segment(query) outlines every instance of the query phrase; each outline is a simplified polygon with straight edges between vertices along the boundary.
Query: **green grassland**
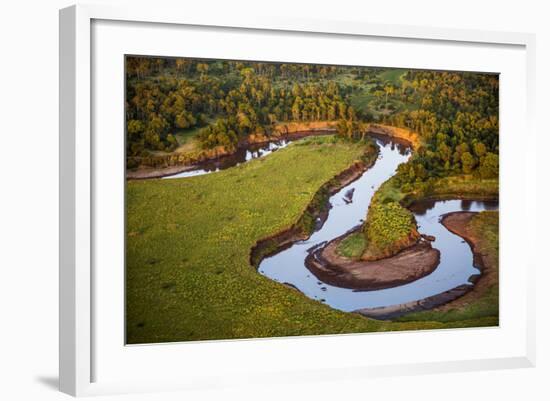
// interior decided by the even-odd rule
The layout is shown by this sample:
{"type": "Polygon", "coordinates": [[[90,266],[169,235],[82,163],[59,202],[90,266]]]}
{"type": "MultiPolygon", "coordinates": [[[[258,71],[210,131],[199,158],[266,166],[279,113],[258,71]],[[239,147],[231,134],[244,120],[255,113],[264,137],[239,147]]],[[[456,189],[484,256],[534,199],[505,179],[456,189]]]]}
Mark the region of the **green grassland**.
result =
{"type": "Polygon", "coordinates": [[[184,129],[186,130],[181,130],[174,135],[179,145],[183,145],[188,143],[193,140],[200,130],[202,128],[198,127],[194,127],[196,128],[184,129]]]}
{"type": "MultiPolygon", "coordinates": [[[[349,101],[354,109],[363,113],[367,112],[376,118],[388,113],[390,111],[385,109],[386,105],[396,112],[402,110],[408,110],[418,108],[417,104],[405,104],[396,96],[390,96],[387,100],[387,105],[384,98],[379,99],[375,96],[374,92],[389,84],[393,85],[397,87],[401,86],[402,82],[407,71],[400,69],[383,69],[372,79],[367,81],[359,79],[354,81],[354,90],[350,96],[349,101]]],[[[347,81],[340,81],[339,82],[344,83],[347,81]]]]}
{"type": "Polygon", "coordinates": [[[327,138],[305,146],[291,146],[274,154],[216,174],[180,179],[129,182],[127,188],[127,289],[128,343],[269,336],[337,332],[343,330],[360,331],[366,327],[362,318],[354,316],[343,323],[338,318],[343,315],[257,273],[249,264],[249,251],[257,240],[282,230],[296,222],[320,186],[362,156],[363,145],[332,142],[327,138]]]}
{"type": "Polygon", "coordinates": [[[469,175],[459,175],[440,178],[426,184],[414,187],[411,192],[406,194],[406,202],[410,202],[416,199],[428,198],[443,199],[451,198],[456,199],[457,197],[465,199],[471,198],[476,199],[498,199],[499,193],[499,183],[498,178],[492,178],[484,179],[469,175]]]}
{"type": "Polygon", "coordinates": [[[399,85],[402,78],[407,71],[408,70],[394,68],[396,69],[388,69],[383,72],[379,75],[379,78],[383,81],[387,81],[395,85],[399,85]]]}
{"type": "Polygon", "coordinates": [[[364,235],[360,232],[356,232],[345,237],[338,245],[337,250],[338,254],[347,258],[354,259],[359,259],[362,255],[364,251],[366,244],[366,239],[364,235]]]}
{"type": "Polygon", "coordinates": [[[392,177],[380,186],[373,197],[372,203],[381,203],[398,202],[407,207],[415,201],[426,199],[442,200],[449,199],[488,199],[486,200],[498,199],[499,193],[499,184],[498,179],[494,178],[483,179],[472,175],[455,175],[431,180],[410,186],[407,190],[401,185],[397,176],[392,177]]]}
{"type": "Polygon", "coordinates": [[[476,317],[456,322],[421,321],[392,323],[368,319],[357,314],[340,312],[322,303],[309,299],[296,290],[262,276],[249,263],[250,250],[257,240],[287,228],[297,221],[321,185],[362,157],[365,146],[326,138],[299,146],[298,142],[269,156],[214,174],[182,179],[131,181],[127,183],[127,251],[126,267],[127,343],[139,343],[347,333],[379,331],[481,326],[494,324],[491,317],[476,317]]]}

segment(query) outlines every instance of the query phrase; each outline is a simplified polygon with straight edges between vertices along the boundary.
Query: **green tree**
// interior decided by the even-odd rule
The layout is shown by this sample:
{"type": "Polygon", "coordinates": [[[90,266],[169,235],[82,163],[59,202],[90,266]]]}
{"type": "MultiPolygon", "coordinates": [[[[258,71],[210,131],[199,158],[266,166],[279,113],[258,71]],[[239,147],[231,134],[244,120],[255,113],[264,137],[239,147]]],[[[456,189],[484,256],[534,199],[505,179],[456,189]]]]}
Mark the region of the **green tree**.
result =
{"type": "Polygon", "coordinates": [[[448,162],[451,158],[451,148],[444,142],[439,145],[437,150],[439,158],[445,163],[448,162]]]}
{"type": "Polygon", "coordinates": [[[140,136],[143,132],[145,128],[145,126],[143,122],[139,120],[129,120],[127,124],[127,132],[130,137],[130,139],[133,139],[140,136]]]}
{"type": "Polygon", "coordinates": [[[474,146],[474,152],[478,158],[482,158],[487,152],[486,146],[482,143],[484,142],[476,142],[474,146]]]}
{"type": "Polygon", "coordinates": [[[394,91],[394,87],[390,85],[386,85],[384,88],[385,98],[385,106],[386,110],[388,106],[388,95],[393,95],[394,91]]]}
{"type": "Polygon", "coordinates": [[[489,152],[481,160],[479,171],[482,178],[498,178],[499,172],[499,155],[489,152]]]}
{"type": "Polygon", "coordinates": [[[409,171],[408,178],[410,182],[414,182],[416,179],[416,173],[413,165],[411,165],[409,169],[409,171]]]}
{"type": "Polygon", "coordinates": [[[470,152],[464,152],[461,157],[462,169],[465,174],[469,174],[472,173],[472,172],[475,167],[475,163],[476,163],[475,159],[470,152]]]}

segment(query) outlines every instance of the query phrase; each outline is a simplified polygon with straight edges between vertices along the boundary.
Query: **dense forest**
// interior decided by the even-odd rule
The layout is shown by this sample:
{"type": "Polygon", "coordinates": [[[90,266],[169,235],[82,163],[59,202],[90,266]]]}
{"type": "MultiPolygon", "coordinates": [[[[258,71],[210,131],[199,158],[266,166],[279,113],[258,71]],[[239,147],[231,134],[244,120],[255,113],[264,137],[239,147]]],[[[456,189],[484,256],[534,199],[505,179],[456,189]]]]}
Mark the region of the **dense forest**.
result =
{"type": "Polygon", "coordinates": [[[354,140],[363,137],[370,123],[382,123],[410,129],[420,135],[422,143],[409,163],[401,165],[397,176],[404,186],[427,181],[431,178],[464,173],[489,178],[498,176],[498,75],[489,74],[296,64],[269,63],[171,58],[126,57],[126,107],[128,168],[136,167],[152,155],[164,155],[180,151],[191,135],[203,150],[221,147],[231,151],[251,134],[269,135],[276,125],[291,122],[335,121],[340,136],[354,140]]]}
{"type": "Polygon", "coordinates": [[[432,328],[498,326],[498,212],[462,213],[466,209],[485,209],[472,200],[499,200],[499,78],[496,74],[380,68],[127,56],[126,61],[126,290],[127,342],[134,343],[322,334],[432,328]],[[432,280],[419,286],[411,304],[390,290],[371,308],[365,299],[380,289],[394,289],[422,278],[432,280]],[[439,206],[463,225],[462,231],[432,231],[440,222],[439,206]],[[393,311],[401,309],[408,320],[378,320],[380,309],[387,306],[393,311]],[[323,277],[352,279],[335,294],[323,277]],[[423,309],[438,306],[440,301],[457,309],[420,311],[411,316],[412,302],[423,309]],[[350,309],[341,309],[342,296],[349,297],[350,309]],[[464,272],[464,282],[457,287],[456,277],[464,272]],[[440,276],[430,274],[441,267],[447,269],[440,276]],[[361,279],[362,273],[371,274],[371,283],[361,279]],[[432,294],[437,286],[442,294],[432,294]]]}

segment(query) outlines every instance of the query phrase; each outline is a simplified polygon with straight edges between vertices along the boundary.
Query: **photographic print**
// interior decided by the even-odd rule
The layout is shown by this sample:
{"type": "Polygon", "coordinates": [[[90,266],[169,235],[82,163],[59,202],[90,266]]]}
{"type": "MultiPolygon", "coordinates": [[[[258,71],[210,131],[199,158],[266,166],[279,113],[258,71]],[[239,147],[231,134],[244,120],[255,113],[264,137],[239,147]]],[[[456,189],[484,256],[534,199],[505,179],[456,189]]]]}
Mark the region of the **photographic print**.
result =
{"type": "Polygon", "coordinates": [[[126,343],[130,344],[336,334],[494,326],[499,325],[499,74],[393,68],[143,56],[127,56],[125,61],[126,239],[126,343]]]}

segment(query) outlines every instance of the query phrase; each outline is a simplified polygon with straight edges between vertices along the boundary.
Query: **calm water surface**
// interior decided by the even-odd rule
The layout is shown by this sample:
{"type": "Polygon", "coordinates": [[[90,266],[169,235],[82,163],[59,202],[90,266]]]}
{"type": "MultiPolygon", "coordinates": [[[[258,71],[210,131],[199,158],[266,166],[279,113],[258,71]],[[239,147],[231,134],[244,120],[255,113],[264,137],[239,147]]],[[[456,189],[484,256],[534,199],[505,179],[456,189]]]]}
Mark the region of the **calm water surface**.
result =
{"type": "Polygon", "coordinates": [[[473,274],[479,274],[479,270],[473,266],[473,256],[469,245],[446,229],[440,222],[440,215],[456,211],[477,211],[498,209],[498,202],[479,202],[454,200],[446,201],[424,202],[416,204],[413,212],[417,220],[420,233],[436,236],[433,246],[441,252],[441,263],[433,273],[409,284],[387,289],[371,291],[359,291],[332,286],[324,283],[315,277],[307,268],[304,262],[310,248],[318,246],[343,234],[364,221],[371,198],[377,188],[394,174],[398,165],[406,161],[410,155],[409,148],[377,138],[380,149],[380,155],[374,166],[365,172],[359,179],[345,187],[330,198],[331,208],[326,223],[307,240],[295,243],[291,247],[263,260],[258,269],[260,273],[276,281],[293,285],[309,297],[326,303],[334,308],[345,311],[352,311],[358,309],[393,305],[421,299],[443,292],[463,284],[470,284],[468,280],[473,274]],[[354,189],[353,200],[350,204],[344,200],[345,195],[350,189],[354,189]]]}

